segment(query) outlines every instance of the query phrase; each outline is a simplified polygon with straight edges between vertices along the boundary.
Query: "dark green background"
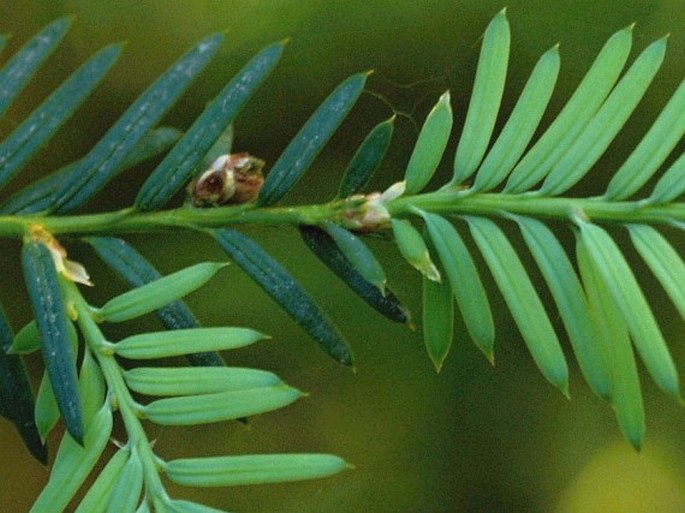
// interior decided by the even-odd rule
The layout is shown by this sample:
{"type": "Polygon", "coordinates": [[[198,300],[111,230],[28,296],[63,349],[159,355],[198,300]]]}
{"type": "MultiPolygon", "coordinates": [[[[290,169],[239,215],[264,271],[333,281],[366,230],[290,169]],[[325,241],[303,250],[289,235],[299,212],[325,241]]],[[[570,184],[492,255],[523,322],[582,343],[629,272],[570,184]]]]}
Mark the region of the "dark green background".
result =
{"type": "MultiPolygon", "coordinates": [[[[455,346],[439,376],[424,353],[420,336],[371,312],[305,250],[293,230],[261,228],[249,230],[304,283],[349,335],[357,357],[357,373],[335,365],[233,265],[188,300],[204,324],[250,325],[273,335],[272,341],[226,355],[229,362],[272,370],[311,395],[289,408],[254,419],[248,427],[232,423],[184,429],[150,427],[162,457],[292,451],[336,452],[356,465],[356,469],[327,480],[282,485],[209,490],[171,489],[179,497],[196,497],[216,507],[246,512],[564,512],[685,511],[684,412],[644,378],[649,437],[639,456],[621,438],[610,408],[591,395],[572,362],[570,403],[538,374],[498,294],[489,287],[497,322],[496,368],[490,367],[459,326],[455,346]]],[[[281,64],[237,119],[235,146],[273,162],[310,113],[337,83],[354,72],[375,69],[357,108],[287,202],[317,202],[329,197],[356,145],[373,125],[398,110],[397,137],[373,188],[382,188],[399,179],[422,118],[444,90],[451,89],[456,133],[460,130],[472,85],[481,34],[502,3],[490,1],[178,1],[0,1],[0,30],[12,34],[4,59],[44,25],[65,12],[78,17],[66,40],[0,124],[4,136],[81,62],[106,43],[126,40],[125,53],[100,88],[14,184],[15,188],[82,155],[150,82],[193,43],[212,31],[226,30],[226,41],[220,54],[167,118],[167,124],[187,128],[206,103],[254,52],[276,39],[291,38],[281,64]]],[[[616,142],[574,193],[599,193],[685,75],[685,8],[682,1],[508,1],[512,46],[504,112],[509,112],[538,56],[560,41],[563,67],[546,122],[561,108],[607,37],[635,20],[633,56],[656,38],[673,31],[661,72],[616,142]]],[[[47,478],[47,470],[28,458],[10,424],[0,421],[0,512],[26,512],[47,478]]],[[[202,259],[226,259],[216,248],[200,237],[164,234],[129,238],[165,272],[202,259]]],[[[17,329],[30,319],[27,301],[21,290],[17,242],[0,241],[0,297],[17,329]]],[[[682,321],[642,264],[634,268],[644,284],[680,368],[685,365],[682,321]]],[[[389,242],[370,242],[384,262],[393,289],[420,319],[419,277],[400,260],[389,242]]],[[[126,206],[151,168],[148,164],[120,177],[88,207],[97,210],[126,206]]],[[[68,242],[71,256],[87,264],[97,286],[86,292],[96,305],[123,288],[83,245],[68,242]]],[[[114,339],[139,329],[158,329],[153,319],[108,333],[114,339]]],[[[437,181],[448,175],[455,144],[453,140],[437,181]]],[[[39,379],[40,359],[30,358],[32,377],[39,379]]],[[[59,439],[51,438],[52,455],[59,439]]]]}

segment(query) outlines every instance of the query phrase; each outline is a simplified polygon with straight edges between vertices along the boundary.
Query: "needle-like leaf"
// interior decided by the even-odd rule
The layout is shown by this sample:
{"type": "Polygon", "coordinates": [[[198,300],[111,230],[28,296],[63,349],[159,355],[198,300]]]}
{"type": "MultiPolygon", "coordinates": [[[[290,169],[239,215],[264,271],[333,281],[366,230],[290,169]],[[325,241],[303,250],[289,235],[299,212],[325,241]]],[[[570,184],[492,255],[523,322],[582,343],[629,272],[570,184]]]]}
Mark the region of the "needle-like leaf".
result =
{"type": "Polygon", "coordinates": [[[239,232],[228,229],[214,231],[214,236],[223,250],[295,320],[320,345],[323,350],[337,361],[350,367],[353,363],[352,353],[347,342],[337,328],[311,297],[299,284],[286,269],[252,240],[239,232]]]}
{"type": "Polygon", "coordinates": [[[112,456],[84,497],[75,511],[75,513],[104,513],[109,502],[113,488],[118,481],[118,478],[124,467],[128,458],[128,451],[124,449],[120,449],[112,456]]]}
{"type": "Polygon", "coordinates": [[[130,452],[127,460],[118,476],[118,479],[113,488],[110,501],[107,506],[106,513],[134,513],[138,504],[143,485],[143,464],[134,445],[130,452]]]}
{"type": "Polygon", "coordinates": [[[630,156],[612,178],[603,197],[610,200],[623,200],[637,192],[658,169],[685,133],[685,80],[680,85],[649,130],[630,156]]]}
{"type": "Polygon", "coordinates": [[[98,412],[105,402],[107,390],[103,373],[90,348],[86,346],[83,357],[80,369],[79,382],[79,386],[83,399],[83,412],[85,429],[87,430],[98,412]]]}
{"type": "Polygon", "coordinates": [[[406,191],[407,195],[418,193],[427,185],[437,169],[447,145],[453,123],[449,92],[445,92],[429,113],[420,132],[405,172],[406,191]]]}
{"type": "Polygon", "coordinates": [[[555,45],[540,58],[525,86],[511,114],[497,140],[485,158],[476,175],[472,190],[477,191],[489,190],[498,186],[511,170],[523,154],[538,126],[551,97],[559,71],[560,63],[558,45],[555,45]]]}
{"type": "Polygon", "coordinates": [[[628,57],[632,43],[632,25],[614,34],[606,43],[578,87],[555,120],[516,166],[510,176],[504,189],[508,193],[519,193],[527,190],[544,178],[575,141],[602,104],[615,84],[628,57]]]}
{"type": "Polygon", "coordinates": [[[216,272],[228,264],[205,262],[194,265],[158,279],[147,283],[113,298],[103,305],[99,312],[103,319],[109,322],[121,322],[135,318],[157,310],[162,307],[186,295],[202,286],[213,277],[216,272]]]}
{"type": "Polygon", "coordinates": [[[203,160],[210,149],[231,124],[244,104],[268,76],[282,55],[284,43],[278,42],[267,47],[250,60],[224,88],[197,119],[179,142],[153,172],[140,189],[135,202],[136,207],[145,211],[155,210],[163,206],[190,178],[197,167],[203,160]]]}
{"type": "Polygon", "coordinates": [[[41,440],[33,418],[34,407],[34,399],[27,374],[20,356],[6,354],[12,342],[13,335],[2,306],[0,304],[0,414],[14,423],[28,450],[36,459],[44,464],[47,464],[47,450],[41,440]]]}
{"type": "MultiPolygon", "coordinates": [[[[65,181],[70,180],[70,175],[79,171],[79,161],[67,165],[24,188],[14,195],[6,202],[0,206],[0,214],[29,214],[43,211],[48,209],[53,195],[65,181]]],[[[179,139],[182,133],[178,130],[170,127],[161,127],[149,131],[127,157],[119,172],[126,170],[165,151],[179,139]]]]}
{"type": "Polygon", "coordinates": [[[610,95],[579,136],[551,170],[540,189],[542,195],[557,195],[563,193],[579,181],[590,169],[601,156],[622,127],[641,99],[663,61],[666,48],[666,38],[662,38],[645,49],[618,83],[610,95]]]}
{"type": "Polygon", "coordinates": [[[622,315],[635,345],[653,380],[666,393],[679,400],[680,394],[678,373],[665,341],[640,287],[622,253],[608,233],[598,226],[578,219],[577,221],[580,228],[580,239],[601,278],[601,285],[605,287],[622,315]]]}
{"type": "Polygon", "coordinates": [[[525,241],[535,260],[551,292],[557,306],[582,372],[591,388],[600,397],[609,400],[611,396],[611,374],[605,355],[596,341],[597,335],[594,330],[584,292],[573,267],[560,243],[549,228],[539,221],[526,217],[519,216],[514,219],[519,225],[525,241]]]}
{"type": "Polygon", "coordinates": [[[7,352],[11,354],[28,354],[40,349],[41,345],[40,334],[35,320],[32,320],[18,331],[7,352]]]}
{"type": "Polygon", "coordinates": [[[467,217],[471,232],[499,288],[533,358],[544,376],[568,397],[568,369],[564,355],[556,335],[538,295],[513,247],[501,230],[490,220],[479,217],[467,217]]]}
{"type": "MultiPolygon", "coordinates": [[[[132,287],[139,287],[162,278],[162,276],[157,269],[134,248],[124,240],[112,237],[92,237],[87,240],[104,262],[124,281],[132,287]]],[[[161,307],[155,313],[167,329],[185,329],[198,328],[200,324],[186,303],[180,300],[175,300],[161,307]]],[[[224,361],[217,352],[188,353],[186,356],[193,366],[224,366],[224,361]]]]}
{"type": "Polygon", "coordinates": [[[367,136],[359,147],[348,165],[341,181],[339,190],[337,198],[346,198],[362,190],[370,180],[380,165],[386,153],[391,141],[394,129],[395,115],[375,126],[367,136]]]}
{"type": "Polygon", "coordinates": [[[392,292],[386,288],[385,295],[375,286],[362,277],[349,260],[340,250],[328,233],[318,227],[301,225],[298,229],[307,247],[353,291],[377,311],[393,321],[403,323],[411,321],[409,312],[392,292]]]}
{"type": "Polygon", "coordinates": [[[441,262],[443,271],[447,276],[453,293],[470,335],[476,345],[492,363],[494,356],[494,341],[495,335],[493,319],[488,299],[477,269],[468,249],[456,229],[445,219],[435,214],[420,212],[426,223],[427,230],[441,262]]]}
{"type": "Polygon", "coordinates": [[[361,73],[352,76],[345,80],[331,93],[304,125],[280,156],[267,176],[258,198],[258,205],[263,206],[272,205],[281,199],[295,184],[309,167],[347,115],[356,102],[363,89],[368,73],[361,73]]]}
{"type": "Polygon", "coordinates": [[[20,49],[0,71],[0,116],[2,116],[13,101],[24,88],[42,64],[58,45],[68,30],[71,24],[71,17],[62,17],[49,24],[20,49]]]}
{"type": "Polygon", "coordinates": [[[31,508],[30,513],[59,513],[63,511],[81,486],[101,455],[109,440],[112,429],[112,412],[109,404],[105,404],[97,413],[87,431],[82,446],[78,444],[70,437],[65,435],[62,440],[47,484],[31,508]]]}
{"type": "Polygon", "coordinates": [[[171,481],[186,486],[228,486],[302,480],[329,476],[339,472],[348,467],[347,463],[337,456],[324,454],[276,454],[274,455],[254,455],[172,460],[163,465],[164,471],[171,481]]]}
{"type": "Polygon", "coordinates": [[[628,226],[631,239],[634,245],[640,254],[666,291],[681,315],[685,319],[685,264],[676,251],[660,233],[650,226],[633,224],[628,226]]]}
{"type": "Polygon", "coordinates": [[[76,71],[57,89],[20,125],[0,144],[0,187],[4,186],[58,130],[84,101],[100,82],[107,72],[115,62],[121,51],[121,45],[110,45],[99,52],[86,62],[76,71]]]}
{"type": "Polygon", "coordinates": [[[362,277],[367,281],[379,289],[382,295],[385,296],[385,286],[387,281],[383,268],[371,251],[361,239],[348,230],[332,222],[325,222],[323,228],[333,240],[343,254],[362,277]]]}
{"type": "Polygon", "coordinates": [[[159,78],[134,102],[80,163],[52,199],[50,209],[54,212],[64,213],[74,210],[86,202],[97,192],[119,171],[129,154],[147,133],[173,105],[180,96],[189,86],[215,54],[224,37],[218,33],[203,40],[180,59],[159,78]]]}
{"type": "Polygon", "coordinates": [[[596,343],[606,354],[606,359],[609,365],[612,379],[611,400],[620,427],[625,436],[638,451],[642,447],[645,431],[645,413],[637,367],[627,328],[620,312],[608,289],[603,283],[595,263],[590,256],[582,239],[578,238],[576,246],[577,259],[588,301],[589,309],[597,337],[596,343]]]}
{"type": "Polygon", "coordinates": [[[685,194],[685,151],[669,168],[658,181],[653,191],[648,200],[649,203],[661,204],[670,202],[685,194]]]}
{"type": "Polygon", "coordinates": [[[218,327],[216,328],[198,328],[139,334],[125,338],[112,346],[114,352],[120,356],[131,359],[146,359],[161,358],[205,351],[229,350],[246,346],[268,337],[256,331],[247,328],[227,327],[218,327]]]}
{"type": "MultiPolygon", "coordinates": [[[[47,369],[43,374],[39,388],[36,396],[35,409],[35,422],[42,440],[44,444],[50,431],[55,425],[60,417],[60,412],[47,369]]],[[[78,352],[78,340],[76,332],[71,322],[69,322],[69,330],[70,353],[73,359],[72,365],[76,366],[76,356],[78,352]]]]}
{"type": "Polygon", "coordinates": [[[264,413],[287,406],[302,396],[301,392],[285,385],[276,386],[208,394],[197,396],[186,396],[161,399],[151,402],[142,408],[142,414],[151,421],[163,425],[192,425],[237,419],[264,413]]]}
{"type": "Polygon", "coordinates": [[[281,380],[273,373],[262,370],[230,367],[207,367],[203,368],[183,367],[139,367],[125,371],[124,376],[128,387],[134,391],[142,394],[159,396],[196,395],[233,391],[263,387],[276,386],[282,384],[281,380]]]}
{"type": "Polygon", "coordinates": [[[43,358],[60,412],[70,435],[79,443],[83,443],[84,430],[80,396],[78,388],[75,358],[71,348],[65,302],[62,296],[59,279],[51,253],[47,246],[41,242],[27,241],[22,248],[22,266],[31,304],[41,337],[43,358]]]}
{"type": "Polygon", "coordinates": [[[468,178],[477,168],[486,152],[495,124],[501,101],[506,77],[509,56],[510,38],[510,30],[505,8],[494,17],[484,34],[474,85],[464,125],[455,156],[453,177],[447,186],[458,185],[468,178]]]}
{"type": "MultiPolygon", "coordinates": [[[[441,370],[443,363],[451,348],[454,336],[454,295],[447,280],[441,282],[429,279],[425,274],[422,281],[423,327],[423,337],[427,352],[433,363],[437,372],[441,370]]],[[[436,253],[435,248],[428,239],[428,244],[432,252],[436,253]]],[[[488,358],[493,358],[491,353],[488,358]]]]}
{"type": "Polygon", "coordinates": [[[53,390],[47,372],[44,372],[36,395],[35,408],[35,423],[39,433],[41,441],[45,444],[48,435],[59,419],[59,410],[53,390]]]}
{"type": "Polygon", "coordinates": [[[399,250],[407,262],[429,279],[437,282],[441,281],[441,275],[431,259],[430,254],[424,239],[418,231],[409,221],[398,219],[391,219],[394,238],[399,250]]]}

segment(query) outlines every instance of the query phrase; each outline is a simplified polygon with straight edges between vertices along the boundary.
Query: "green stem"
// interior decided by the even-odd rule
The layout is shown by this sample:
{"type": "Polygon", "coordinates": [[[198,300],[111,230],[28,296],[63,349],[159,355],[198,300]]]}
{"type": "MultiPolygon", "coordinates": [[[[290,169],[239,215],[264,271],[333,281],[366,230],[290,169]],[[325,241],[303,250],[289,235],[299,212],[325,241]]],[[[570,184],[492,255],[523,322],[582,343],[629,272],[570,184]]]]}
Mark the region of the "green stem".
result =
{"type": "MultiPolygon", "coordinates": [[[[0,216],[0,237],[24,237],[33,225],[40,225],[53,234],[95,235],[184,229],[195,230],[240,224],[293,225],[303,224],[310,225],[352,217],[362,209],[363,202],[357,198],[321,204],[273,208],[257,208],[253,204],[209,209],[180,208],[156,212],[138,212],[130,208],[108,213],[65,216],[0,216]]],[[[399,198],[386,204],[391,216],[403,217],[412,214],[412,208],[417,207],[428,212],[444,214],[475,214],[493,216],[516,214],[567,221],[578,213],[596,222],[685,224],[685,204],[651,205],[643,200],[614,202],[593,198],[541,197],[531,193],[517,194],[487,193],[466,194],[462,191],[446,190],[399,198]]]]}
{"type": "Polygon", "coordinates": [[[659,223],[668,224],[685,221],[685,204],[675,203],[664,205],[651,205],[643,201],[631,201],[613,202],[595,198],[543,197],[528,193],[518,194],[488,193],[465,194],[461,191],[453,191],[449,190],[399,198],[389,203],[387,208],[391,216],[404,216],[415,207],[431,213],[448,214],[476,214],[498,216],[509,214],[516,214],[567,221],[579,213],[594,221],[601,222],[642,223],[659,223]]]}
{"type": "Polygon", "coordinates": [[[139,406],[131,395],[123,377],[122,370],[111,353],[106,348],[108,343],[93,317],[93,309],[89,306],[74,283],[70,283],[67,292],[67,300],[72,303],[78,315],[78,323],[86,342],[96,358],[105,379],[108,389],[108,393],[113,395],[124,423],[129,440],[129,444],[136,447],[140,459],[143,467],[146,495],[152,497],[166,498],[167,494],[159,474],[155,456],[152,450],[152,446],[143,428],[137,413],[139,406]]]}

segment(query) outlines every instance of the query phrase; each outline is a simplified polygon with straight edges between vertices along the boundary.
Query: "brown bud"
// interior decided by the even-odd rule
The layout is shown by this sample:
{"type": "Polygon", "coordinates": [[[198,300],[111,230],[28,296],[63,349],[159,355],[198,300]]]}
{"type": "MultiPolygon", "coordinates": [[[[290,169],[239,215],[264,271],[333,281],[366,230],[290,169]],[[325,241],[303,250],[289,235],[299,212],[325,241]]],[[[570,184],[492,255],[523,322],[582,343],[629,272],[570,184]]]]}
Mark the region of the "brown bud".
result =
{"type": "Polygon", "coordinates": [[[264,161],[247,153],[237,153],[218,157],[190,188],[192,202],[197,206],[217,206],[229,203],[236,204],[244,203],[255,200],[264,181],[263,173],[264,161]]]}

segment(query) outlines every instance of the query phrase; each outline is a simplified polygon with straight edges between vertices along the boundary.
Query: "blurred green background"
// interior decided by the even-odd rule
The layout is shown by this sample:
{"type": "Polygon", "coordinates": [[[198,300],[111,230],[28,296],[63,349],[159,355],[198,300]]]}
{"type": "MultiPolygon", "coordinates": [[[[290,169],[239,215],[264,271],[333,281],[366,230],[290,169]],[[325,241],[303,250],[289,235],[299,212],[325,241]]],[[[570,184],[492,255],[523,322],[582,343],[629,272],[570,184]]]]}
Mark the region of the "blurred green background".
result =
{"type": "MultiPolygon", "coordinates": [[[[458,325],[455,345],[440,375],[435,374],[419,335],[373,314],[304,249],[293,229],[248,229],[294,273],[340,324],[356,349],[357,373],[335,365],[234,265],[187,300],[206,325],[248,325],[274,335],[272,341],[225,355],[231,364],[268,368],[311,395],[291,407],[253,419],[248,426],[232,423],[183,429],[149,427],[161,456],[233,454],[252,452],[337,452],[357,468],[326,480],[282,485],[205,490],[172,489],[177,496],[198,499],[216,507],[252,513],[286,512],[680,512],[685,511],[685,412],[643,379],[649,431],[644,450],[638,455],[622,440],[610,408],[590,394],[572,361],[571,402],[564,398],[539,375],[494,287],[489,287],[498,329],[495,368],[489,365],[458,325]]],[[[290,37],[283,61],[237,119],[235,147],[273,162],[312,111],[342,78],[360,70],[375,70],[357,107],[287,202],[315,202],[331,197],[347,160],[369,129],[394,111],[401,113],[391,151],[372,187],[380,189],[399,179],[424,115],[444,90],[451,89],[457,134],[468,103],[482,33],[492,16],[505,5],[500,1],[413,0],[187,1],[0,0],[0,30],[13,35],[3,60],[50,20],[67,12],[77,18],[64,43],[0,124],[3,137],[82,61],[108,42],[128,41],[125,53],[101,86],[13,186],[12,190],[86,153],[138,94],[189,46],[212,31],[224,30],[227,38],[221,53],[166,119],[166,124],[187,128],[206,103],[253,54],[272,41],[290,37]]],[[[599,193],[685,76],[685,7],[682,0],[572,1],[511,0],[507,3],[512,32],[512,51],[502,121],[509,112],[538,56],[560,41],[563,67],[546,122],[560,109],[608,36],[635,21],[633,54],[670,31],[667,59],[649,92],[596,170],[573,191],[582,194],[599,193]]],[[[28,457],[10,423],[0,421],[0,512],[26,512],[48,477],[47,470],[28,457]]],[[[128,237],[165,272],[203,259],[226,259],[220,251],[202,238],[173,234],[128,237]]],[[[0,297],[17,329],[29,320],[28,302],[21,291],[17,242],[0,240],[0,297]]],[[[685,367],[682,320],[643,265],[634,264],[681,369],[685,367]]],[[[420,319],[420,279],[398,257],[391,244],[378,240],[370,243],[385,263],[392,288],[420,319]]],[[[124,287],[83,246],[67,241],[72,257],[86,264],[98,286],[85,292],[96,305],[124,287]]],[[[119,177],[89,208],[100,210],[128,205],[154,162],[119,177]]],[[[153,318],[109,332],[113,340],[139,329],[158,329],[153,318]]],[[[450,171],[454,140],[437,180],[444,180],[450,171]]],[[[27,362],[35,381],[40,377],[40,358],[27,362]]],[[[51,437],[51,455],[60,438],[51,437]]]]}

